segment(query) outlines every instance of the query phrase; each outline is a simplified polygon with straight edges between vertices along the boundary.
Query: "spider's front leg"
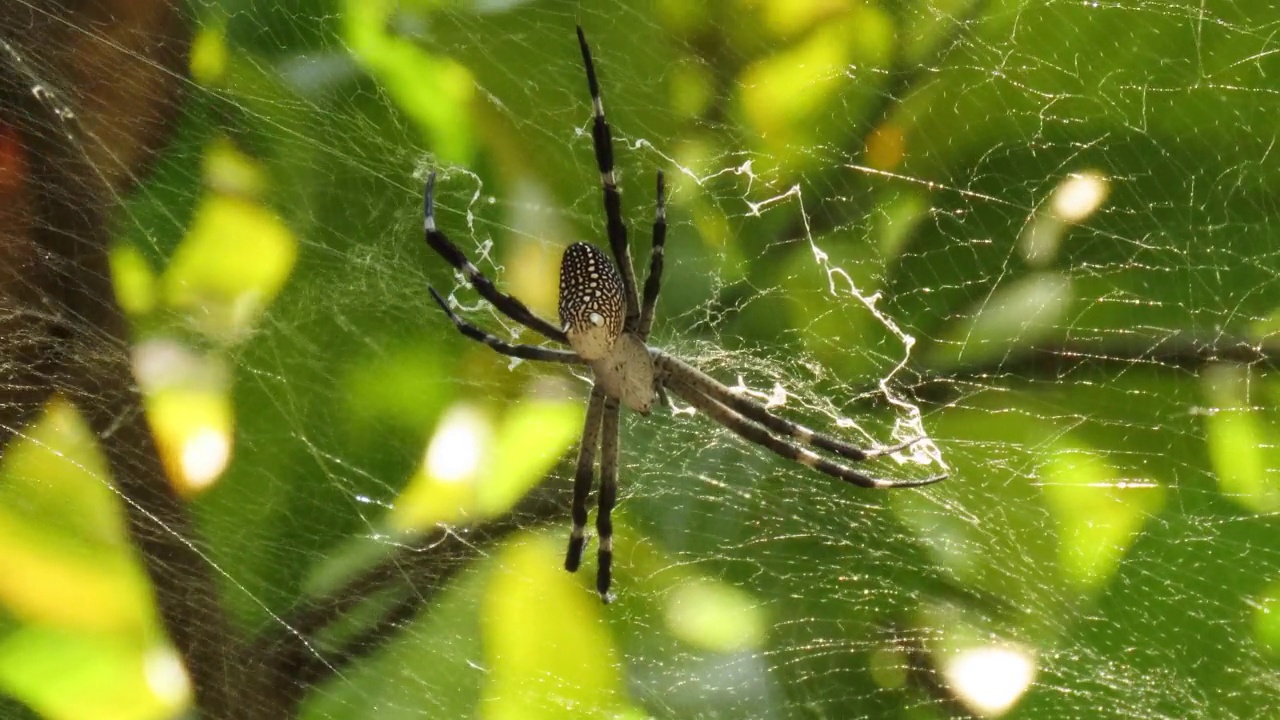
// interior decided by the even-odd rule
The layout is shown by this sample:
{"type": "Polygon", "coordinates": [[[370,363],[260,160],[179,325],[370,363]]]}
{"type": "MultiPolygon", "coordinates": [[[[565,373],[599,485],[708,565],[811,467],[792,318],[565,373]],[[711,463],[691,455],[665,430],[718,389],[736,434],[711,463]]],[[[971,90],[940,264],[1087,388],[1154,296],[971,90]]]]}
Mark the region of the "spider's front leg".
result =
{"type": "Polygon", "coordinates": [[[434,192],[436,175],[433,171],[428,177],[424,190],[424,232],[427,245],[459,271],[478,292],[498,310],[514,321],[556,342],[565,343],[567,339],[562,331],[535,314],[518,299],[499,290],[447,237],[436,225],[434,213],[434,192]]]}

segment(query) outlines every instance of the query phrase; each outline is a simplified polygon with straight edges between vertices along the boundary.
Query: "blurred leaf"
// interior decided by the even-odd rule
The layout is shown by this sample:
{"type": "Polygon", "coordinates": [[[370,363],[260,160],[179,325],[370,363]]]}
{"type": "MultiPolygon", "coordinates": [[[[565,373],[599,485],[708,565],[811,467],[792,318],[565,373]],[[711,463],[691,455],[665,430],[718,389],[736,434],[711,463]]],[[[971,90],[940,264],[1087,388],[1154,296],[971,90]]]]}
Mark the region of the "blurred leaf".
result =
{"type": "Polygon", "coordinates": [[[475,84],[470,73],[459,63],[428,53],[412,41],[391,32],[391,15],[399,9],[399,4],[390,0],[347,0],[342,3],[345,39],[352,53],[392,96],[397,106],[419,124],[440,162],[468,164],[474,152],[469,120],[475,84]]]}
{"type": "Polygon", "coordinates": [[[1280,583],[1272,582],[1263,594],[1257,599],[1253,615],[1253,630],[1258,642],[1268,650],[1272,657],[1280,656],[1280,583]]]}
{"type": "Polygon", "coordinates": [[[949,329],[946,335],[928,348],[926,363],[936,368],[944,369],[962,364],[978,365],[1016,353],[1019,347],[1034,345],[1057,334],[1075,295],[1072,280],[1061,274],[1044,272],[1031,275],[997,290],[964,316],[970,319],[949,329]]]}
{"type": "Polygon", "coordinates": [[[157,390],[146,398],[146,407],[154,430],[156,442],[168,475],[180,492],[191,495],[204,490],[219,478],[227,466],[232,452],[234,421],[231,402],[227,389],[180,387],[170,387],[157,390]]]}
{"type": "Polygon", "coordinates": [[[1105,463],[1097,448],[1068,446],[1069,438],[1060,448],[1051,452],[1045,470],[1045,497],[1058,523],[1059,555],[1060,570],[1065,579],[1086,590],[1095,589],[1110,581],[1126,550],[1137,538],[1147,520],[1159,513],[1163,506],[1164,492],[1155,479],[1148,477],[1121,477],[1105,463]]]}
{"type": "Polygon", "coordinates": [[[0,485],[0,548],[0,594],[11,612],[33,622],[137,637],[152,627],[152,610],[145,580],[128,544],[117,497],[110,485],[93,437],[77,413],[65,402],[55,401],[33,425],[7,449],[0,464],[4,484],[0,485]]]}
{"type": "Polygon", "coordinates": [[[128,544],[116,496],[109,483],[94,438],[76,412],[63,401],[53,401],[40,418],[7,448],[0,465],[0,600],[24,624],[0,639],[0,682],[7,691],[54,719],[166,718],[185,702],[185,689],[159,698],[169,690],[144,682],[143,666],[152,654],[161,653],[147,581],[128,544]]]}
{"type": "Polygon", "coordinates": [[[395,503],[390,522],[397,530],[422,529],[441,523],[449,524],[493,517],[507,511],[546,476],[569,448],[579,439],[585,411],[581,403],[530,399],[513,406],[503,417],[498,428],[491,428],[486,417],[473,408],[462,406],[446,412],[428,449],[426,461],[395,503]]]}
{"type": "Polygon", "coordinates": [[[192,78],[203,86],[217,85],[226,74],[228,61],[228,51],[225,34],[225,27],[207,25],[197,30],[191,44],[189,65],[192,78]]]}
{"type": "MultiPolygon", "coordinates": [[[[1210,409],[1204,415],[1208,446],[1219,485],[1224,495],[1252,512],[1273,513],[1280,507],[1280,487],[1272,476],[1280,464],[1280,456],[1274,438],[1269,436],[1259,418],[1258,400],[1251,398],[1250,370],[1222,363],[1208,368],[1203,377],[1204,392],[1210,409]]],[[[1265,403],[1268,398],[1264,395],[1260,399],[1265,403]]]]}
{"type": "Polygon", "coordinates": [[[146,315],[154,310],[158,300],[157,279],[145,256],[132,245],[120,245],[112,250],[110,260],[116,299],[125,313],[134,316],[146,315]]]}
{"type": "MultiPolygon", "coordinates": [[[[850,81],[846,74],[855,46],[848,41],[851,34],[865,39],[883,36],[882,17],[869,8],[859,10],[825,24],[787,50],[762,59],[742,72],[739,102],[751,137],[757,138],[765,157],[785,167],[805,157],[802,149],[814,142],[830,124],[828,120],[834,99],[850,81]]],[[[861,45],[857,51],[866,54],[875,54],[861,45]]]]}
{"type": "Polygon", "coordinates": [[[193,320],[208,333],[225,340],[237,339],[247,333],[264,309],[276,295],[288,277],[296,258],[297,242],[293,235],[274,213],[255,202],[241,197],[210,193],[203,200],[186,238],[177,250],[163,277],[165,296],[171,306],[189,313],[193,320]]]}
{"type": "Polygon", "coordinates": [[[522,541],[509,544],[502,551],[485,596],[482,617],[486,663],[489,671],[480,708],[481,717],[529,720],[570,716],[585,718],[645,717],[627,704],[616,649],[605,626],[598,597],[586,591],[561,568],[562,547],[546,538],[527,535],[522,541]]]}
{"type": "Polygon", "coordinates": [[[0,642],[0,683],[51,720],[161,720],[172,717],[185,706],[189,693],[179,659],[168,649],[146,647],[140,640],[116,636],[70,633],[47,627],[30,626],[9,635],[0,642]]]}
{"type": "Polygon", "coordinates": [[[516,405],[505,415],[497,436],[497,442],[492,459],[495,481],[484,486],[480,501],[482,510],[492,516],[508,511],[517,501],[543,480],[569,449],[578,444],[585,415],[583,403],[573,401],[531,400],[516,405]]]}
{"type": "Polygon", "coordinates": [[[764,612],[756,601],[747,594],[734,588],[715,582],[689,582],[674,588],[666,606],[666,620],[673,634],[680,639],[705,649],[722,653],[738,652],[759,649],[766,635],[767,620],[764,612]]]}

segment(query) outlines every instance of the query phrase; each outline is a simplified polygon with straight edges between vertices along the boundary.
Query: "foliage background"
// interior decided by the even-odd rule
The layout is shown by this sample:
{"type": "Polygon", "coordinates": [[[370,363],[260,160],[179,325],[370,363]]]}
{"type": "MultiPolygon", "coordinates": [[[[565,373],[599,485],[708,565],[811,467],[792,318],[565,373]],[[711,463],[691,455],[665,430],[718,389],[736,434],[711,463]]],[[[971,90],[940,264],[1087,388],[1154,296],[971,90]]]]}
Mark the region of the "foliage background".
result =
{"type": "MultiPolygon", "coordinates": [[[[956,664],[977,649],[1004,649],[1019,661],[977,666],[1016,697],[1015,717],[1261,717],[1276,707],[1276,424],[1272,329],[1276,321],[1276,10],[1265,2],[826,2],[638,3],[226,2],[183,5],[194,42],[176,136],[137,190],[116,197],[114,286],[135,327],[135,366],[166,466],[199,522],[194,544],[208,561],[236,627],[252,638],[305,633],[316,673],[272,678],[302,697],[302,717],[933,717],[957,713],[975,684],[956,664]],[[637,257],[644,259],[655,169],[665,168],[673,186],[667,274],[656,340],[729,382],[788,390],[787,414],[861,438],[908,437],[915,407],[953,477],[934,489],[888,494],[855,491],[789,466],[686,414],[624,420],[618,603],[603,609],[588,590],[593,564],[577,577],[559,571],[566,511],[509,515],[526,494],[565,489],[586,385],[560,370],[511,364],[457,335],[427,297],[428,281],[457,299],[477,323],[505,327],[421,242],[421,182],[437,170],[441,227],[518,297],[553,317],[559,250],[572,239],[604,237],[574,22],[584,25],[597,55],[637,257]],[[299,618],[379,561],[405,569],[404,547],[427,561],[446,550],[461,568],[435,580],[404,570],[404,582],[311,636],[299,618]],[[1074,177],[1106,193],[1098,211],[1070,219],[1053,203],[1074,177]],[[430,442],[444,436],[456,456],[475,441],[478,466],[451,479],[430,461],[430,442]],[[514,516],[506,531],[470,540],[470,528],[514,516]],[[1018,662],[1035,667],[1022,695],[1018,662]],[[368,647],[346,643],[372,626],[368,647]]],[[[187,702],[118,513],[121,501],[71,404],[56,402],[4,455],[0,527],[4,558],[0,712],[7,716],[150,718],[180,714],[187,702]]],[[[926,474],[916,463],[879,462],[877,474],[926,474]]]]}

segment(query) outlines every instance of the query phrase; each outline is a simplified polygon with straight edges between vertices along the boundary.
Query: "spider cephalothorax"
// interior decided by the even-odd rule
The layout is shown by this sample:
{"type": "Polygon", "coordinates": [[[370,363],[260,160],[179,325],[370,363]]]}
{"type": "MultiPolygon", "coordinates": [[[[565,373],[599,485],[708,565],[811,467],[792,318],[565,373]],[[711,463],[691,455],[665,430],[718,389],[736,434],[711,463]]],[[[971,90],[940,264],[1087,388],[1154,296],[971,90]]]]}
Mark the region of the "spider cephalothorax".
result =
{"type": "Polygon", "coordinates": [[[433,288],[430,293],[461,333],[509,356],[532,360],[589,366],[594,377],[576,468],[572,508],[573,525],[565,561],[566,570],[578,569],[586,540],[587,506],[599,447],[600,485],[596,528],[600,539],[596,588],[604,602],[611,600],[612,522],[617,486],[619,404],[647,415],[655,399],[668,390],[734,433],[785,458],[856,485],[869,488],[914,487],[942,481],[945,473],[918,480],[890,481],[868,476],[841,462],[814,452],[813,447],[854,462],[903,450],[922,438],[868,450],[772,414],[767,407],[733,390],[679,358],[647,345],[661,282],[666,230],[664,174],[657,172],[657,196],[649,269],[642,300],[638,295],[614,171],[611,142],[590,51],[580,27],[578,37],[593,105],[593,145],[602,184],[609,243],[616,265],[603,252],[590,244],[573,243],[566,249],[561,266],[559,309],[561,329],[540,318],[514,297],[498,290],[436,227],[433,212],[434,173],[426,184],[424,225],[428,244],[467,279],[483,297],[514,321],[571,350],[507,342],[461,319],[433,288]]]}

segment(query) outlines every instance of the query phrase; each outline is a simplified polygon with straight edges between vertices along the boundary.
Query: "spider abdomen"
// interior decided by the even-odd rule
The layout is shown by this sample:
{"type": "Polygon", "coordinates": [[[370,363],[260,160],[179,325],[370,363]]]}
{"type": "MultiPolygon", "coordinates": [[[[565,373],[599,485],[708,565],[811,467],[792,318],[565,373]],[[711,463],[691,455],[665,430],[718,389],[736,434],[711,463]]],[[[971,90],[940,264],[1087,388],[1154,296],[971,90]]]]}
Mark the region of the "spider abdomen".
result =
{"type": "Polygon", "coordinates": [[[622,279],[617,269],[604,253],[593,245],[579,242],[570,245],[563,255],[560,274],[559,313],[561,322],[570,344],[578,355],[587,361],[597,361],[609,355],[622,332],[625,313],[622,279]]]}

